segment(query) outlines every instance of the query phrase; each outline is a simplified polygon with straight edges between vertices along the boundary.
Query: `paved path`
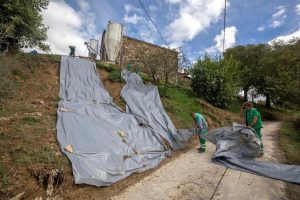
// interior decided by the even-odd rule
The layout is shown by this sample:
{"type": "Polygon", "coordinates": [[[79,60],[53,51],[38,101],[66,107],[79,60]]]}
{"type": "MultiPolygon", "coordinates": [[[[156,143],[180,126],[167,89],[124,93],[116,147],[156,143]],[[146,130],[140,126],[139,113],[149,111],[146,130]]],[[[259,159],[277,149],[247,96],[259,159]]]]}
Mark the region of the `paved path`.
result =
{"type": "MultiPolygon", "coordinates": [[[[211,163],[210,160],[215,150],[215,145],[209,143],[207,153],[200,154],[194,149],[182,155],[175,160],[163,166],[136,184],[129,187],[122,193],[117,196],[112,197],[113,200],[189,200],[212,199],[226,199],[231,200],[254,199],[285,199],[285,190],[286,184],[283,182],[242,172],[224,168],[224,167],[211,163]]],[[[277,133],[281,123],[279,122],[272,122],[264,125],[263,133],[265,148],[265,156],[261,160],[273,162],[278,162],[277,158],[283,153],[278,149],[277,140],[277,133]]]]}

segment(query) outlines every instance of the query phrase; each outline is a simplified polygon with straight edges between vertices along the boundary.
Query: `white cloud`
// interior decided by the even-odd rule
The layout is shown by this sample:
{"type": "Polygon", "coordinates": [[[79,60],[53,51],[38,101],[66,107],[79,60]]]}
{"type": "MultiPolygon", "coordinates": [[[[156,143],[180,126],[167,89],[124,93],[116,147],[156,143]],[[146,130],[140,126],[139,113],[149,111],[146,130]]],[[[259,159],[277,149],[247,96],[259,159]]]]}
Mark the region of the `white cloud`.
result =
{"type": "Polygon", "coordinates": [[[265,26],[263,25],[262,25],[258,27],[257,30],[257,31],[261,32],[265,30],[265,26]]]}
{"type": "MultiPolygon", "coordinates": [[[[145,41],[147,42],[154,43],[158,40],[158,35],[155,29],[150,21],[144,17],[143,18],[144,14],[142,10],[133,6],[134,5],[127,4],[124,6],[125,14],[123,20],[126,25],[126,31],[128,35],[128,36],[140,38],[145,41]]],[[[151,16],[155,22],[155,18],[157,9],[156,10],[155,6],[150,6],[151,16]]]]}
{"type": "MultiPolygon", "coordinates": [[[[96,33],[96,29],[94,23],[95,16],[91,11],[90,5],[86,1],[80,0],[76,0],[81,10],[76,11],[69,5],[64,1],[50,1],[47,9],[42,11],[43,24],[49,27],[47,33],[47,37],[46,43],[50,45],[51,51],[52,54],[68,55],[70,51],[69,49],[69,45],[76,46],[75,55],[88,56],[88,51],[83,42],[90,40],[89,39],[97,37],[96,33]]],[[[33,49],[25,49],[24,51],[28,52],[33,49]]]]}
{"type": "Polygon", "coordinates": [[[289,43],[291,40],[296,39],[300,39],[300,29],[296,31],[286,35],[279,36],[275,38],[268,42],[268,44],[272,44],[272,43],[277,41],[281,41],[285,43],[289,43]]]}
{"type": "Polygon", "coordinates": [[[176,4],[181,2],[183,0],[166,0],[167,3],[176,4]]]}
{"type": "Polygon", "coordinates": [[[282,25],[283,25],[284,21],[287,16],[285,14],[286,11],[284,6],[282,5],[279,6],[275,8],[276,11],[273,15],[272,13],[272,17],[270,21],[269,26],[270,27],[274,29],[282,25]]]}
{"type": "Polygon", "coordinates": [[[224,9],[224,5],[223,1],[219,0],[204,0],[200,1],[192,0],[184,0],[180,1],[174,0],[168,0],[167,2],[174,4],[174,3],[178,3],[180,8],[179,9],[179,13],[178,17],[173,20],[168,26],[166,30],[168,31],[169,40],[173,43],[181,44],[183,42],[192,40],[194,37],[207,28],[213,23],[218,21],[221,17],[224,9]]]}
{"type": "MultiPolygon", "coordinates": [[[[232,27],[226,27],[225,32],[225,42],[224,47],[225,51],[226,49],[231,47],[235,45],[236,41],[236,35],[238,31],[237,30],[235,26],[230,26],[232,27]]],[[[216,35],[214,39],[215,45],[208,48],[204,51],[210,54],[215,53],[219,53],[223,51],[223,43],[224,29],[223,29],[220,34],[216,35]]]]}
{"type": "Polygon", "coordinates": [[[138,14],[134,14],[131,16],[129,16],[126,14],[123,19],[125,22],[125,23],[129,23],[136,24],[140,21],[143,21],[144,19],[144,18],[137,15],[138,14]]]}
{"type": "Polygon", "coordinates": [[[295,7],[295,11],[297,15],[300,15],[300,4],[297,4],[295,7]]]}

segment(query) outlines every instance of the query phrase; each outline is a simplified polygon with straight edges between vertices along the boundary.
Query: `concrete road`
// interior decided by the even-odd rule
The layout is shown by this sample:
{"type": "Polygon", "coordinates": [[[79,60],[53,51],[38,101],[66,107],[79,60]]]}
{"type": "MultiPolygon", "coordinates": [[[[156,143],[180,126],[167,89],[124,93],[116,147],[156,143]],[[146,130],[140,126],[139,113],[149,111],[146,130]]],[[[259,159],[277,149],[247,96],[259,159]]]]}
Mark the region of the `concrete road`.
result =
{"type": "MultiPolygon", "coordinates": [[[[285,194],[285,190],[286,184],[283,182],[242,172],[224,168],[224,167],[211,163],[211,158],[215,150],[215,145],[209,143],[207,152],[201,154],[197,152],[196,148],[180,156],[172,162],[168,163],[157,170],[153,173],[134,185],[130,186],[122,193],[111,198],[114,200],[184,200],[217,199],[228,200],[257,199],[286,199],[285,194]]],[[[278,149],[277,138],[278,132],[281,122],[271,122],[264,124],[263,136],[265,147],[265,156],[259,160],[274,162],[279,162],[279,158],[282,157],[282,152],[278,149]]]]}

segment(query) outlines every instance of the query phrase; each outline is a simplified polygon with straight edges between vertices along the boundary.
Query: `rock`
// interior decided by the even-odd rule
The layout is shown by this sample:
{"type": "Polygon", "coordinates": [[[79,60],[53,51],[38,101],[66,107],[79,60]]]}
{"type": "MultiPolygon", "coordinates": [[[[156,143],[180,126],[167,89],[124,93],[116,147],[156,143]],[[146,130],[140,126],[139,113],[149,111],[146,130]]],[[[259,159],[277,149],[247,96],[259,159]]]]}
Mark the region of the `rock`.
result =
{"type": "Polygon", "coordinates": [[[72,145],[68,144],[70,145],[68,145],[63,149],[70,153],[73,153],[73,149],[72,145]]]}
{"type": "Polygon", "coordinates": [[[119,130],[118,133],[119,136],[123,138],[127,135],[126,134],[123,130],[119,130]]]}
{"type": "Polygon", "coordinates": [[[23,194],[24,196],[25,192],[23,192],[14,197],[9,200],[18,200],[23,199],[23,194]]]}
{"type": "Polygon", "coordinates": [[[62,112],[68,112],[68,109],[62,107],[63,108],[58,109],[62,112]]]}
{"type": "Polygon", "coordinates": [[[40,100],[39,103],[43,105],[46,103],[42,100],[40,100]]]}
{"type": "Polygon", "coordinates": [[[38,116],[42,116],[43,115],[39,112],[35,112],[34,115],[38,116]]]}
{"type": "Polygon", "coordinates": [[[0,117],[0,121],[9,121],[10,119],[11,118],[5,117],[0,117]]]}

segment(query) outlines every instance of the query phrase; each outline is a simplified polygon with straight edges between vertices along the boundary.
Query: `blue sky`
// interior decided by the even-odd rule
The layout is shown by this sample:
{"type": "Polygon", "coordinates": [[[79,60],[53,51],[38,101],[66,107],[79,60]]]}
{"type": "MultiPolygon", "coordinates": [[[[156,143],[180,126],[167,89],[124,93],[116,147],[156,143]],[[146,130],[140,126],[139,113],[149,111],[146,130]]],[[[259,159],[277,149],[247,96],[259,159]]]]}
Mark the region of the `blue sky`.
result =
{"type": "MultiPolygon", "coordinates": [[[[49,26],[47,42],[51,45],[51,53],[64,54],[69,54],[68,45],[76,45],[77,50],[77,54],[85,56],[87,51],[83,43],[92,38],[99,39],[109,20],[112,20],[124,24],[126,35],[162,46],[164,43],[144,12],[138,0],[51,0],[47,10],[43,11],[42,15],[44,24],[49,26]]],[[[172,47],[182,46],[191,60],[193,60],[201,56],[206,52],[213,54],[219,54],[222,50],[222,45],[224,4],[224,0],[141,0],[168,44],[172,47]]],[[[225,49],[240,44],[249,44],[266,43],[278,38],[285,40],[295,37],[300,37],[300,0],[227,0],[226,34],[225,49]]]]}

